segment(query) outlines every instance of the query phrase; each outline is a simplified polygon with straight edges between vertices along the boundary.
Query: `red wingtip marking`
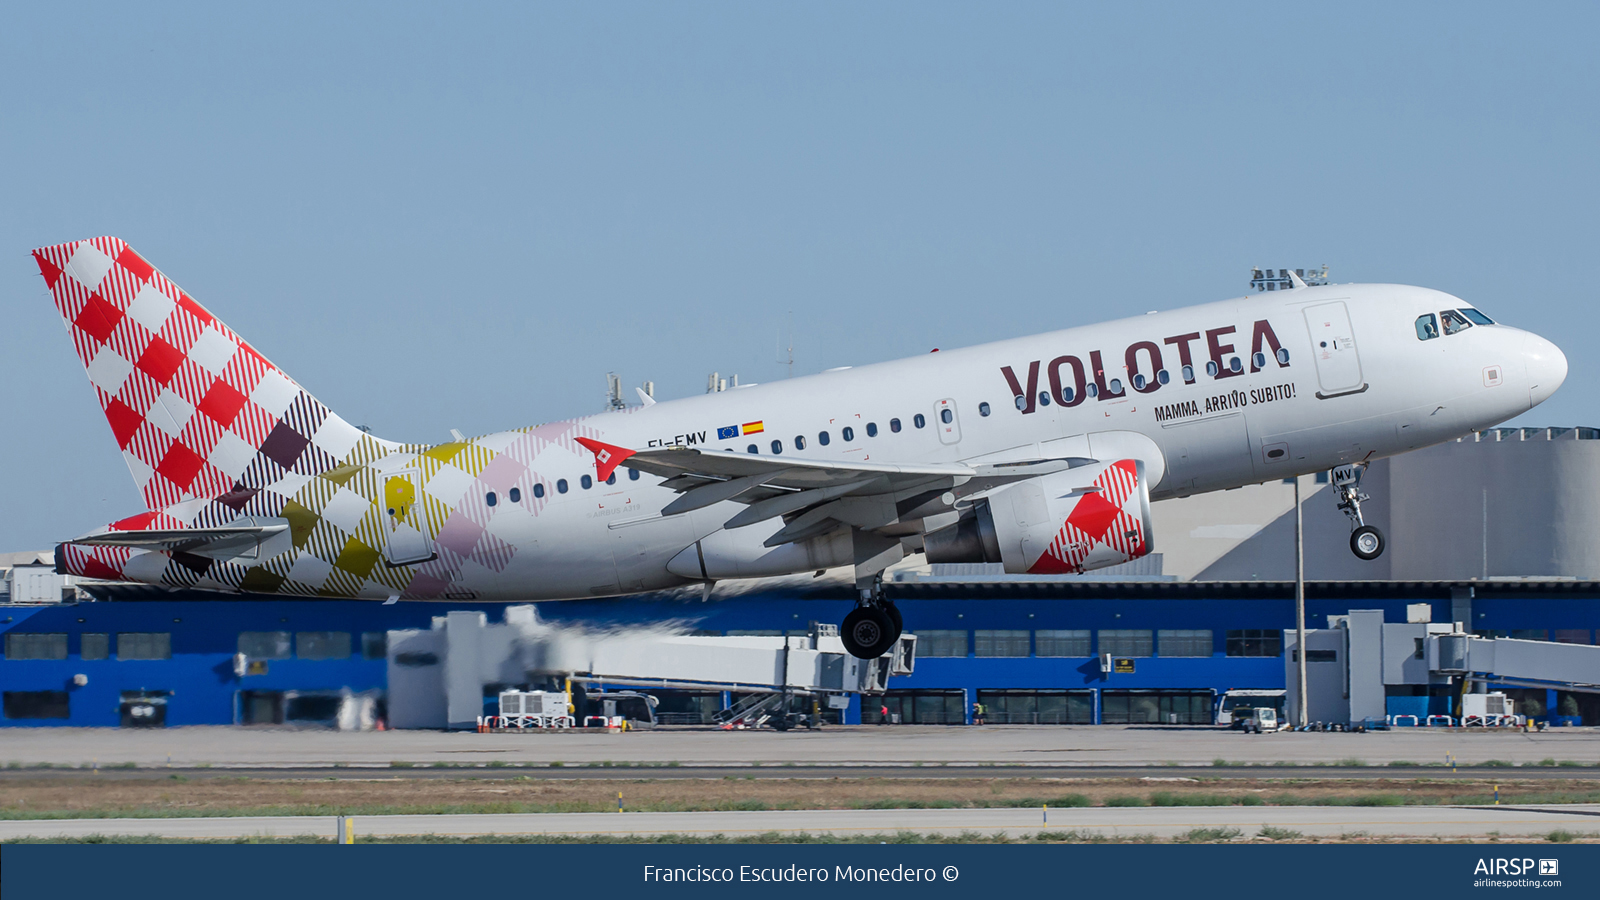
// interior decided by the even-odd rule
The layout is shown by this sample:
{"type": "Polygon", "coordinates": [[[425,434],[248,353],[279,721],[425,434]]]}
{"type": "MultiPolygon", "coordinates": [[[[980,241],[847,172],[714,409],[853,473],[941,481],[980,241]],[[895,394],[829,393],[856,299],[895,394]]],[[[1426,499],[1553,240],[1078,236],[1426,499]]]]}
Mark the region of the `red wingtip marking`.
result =
{"type": "Polygon", "coordinates": [[[627,458],[634,455],[636,451],[578,436],[577,442],[594,453],[598,479],[604,481],[609,478],[618,466],[627,458]]]}

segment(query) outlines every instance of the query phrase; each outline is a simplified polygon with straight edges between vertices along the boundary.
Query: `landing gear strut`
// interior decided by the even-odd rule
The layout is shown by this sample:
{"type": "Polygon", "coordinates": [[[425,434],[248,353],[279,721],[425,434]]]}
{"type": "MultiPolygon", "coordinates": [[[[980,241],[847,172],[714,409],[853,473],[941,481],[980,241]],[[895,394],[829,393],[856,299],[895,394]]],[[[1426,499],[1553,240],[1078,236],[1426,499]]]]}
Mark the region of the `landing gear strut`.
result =
{"type": "Polygon", "coordinates": [[[1332,483],[1340,498],[1336,507],[1350,518],[1353,530],[1351,535],[1350,544],[1353,553],[1362,560],[1371,561],[1381,556],[1386,546],[1386,540],[1381,530],[1364,522],[1361,510],[1361,502],[1371,498],[1360,490],[1361,479],[1366,469],[1366,463],[1335,467],[1332,472],[1332,483]]]}
{"type": "Polygon", "coordinates": [[[881,575],[874,578],[870,588],[862,589],[857,608],[846,616],[840,630],[840,635],[847,651],[857,658],[872,659],[879,657],[892,648],[901,635],[903,624],[901,614],[895,605],[882,595],[881,575]]]}

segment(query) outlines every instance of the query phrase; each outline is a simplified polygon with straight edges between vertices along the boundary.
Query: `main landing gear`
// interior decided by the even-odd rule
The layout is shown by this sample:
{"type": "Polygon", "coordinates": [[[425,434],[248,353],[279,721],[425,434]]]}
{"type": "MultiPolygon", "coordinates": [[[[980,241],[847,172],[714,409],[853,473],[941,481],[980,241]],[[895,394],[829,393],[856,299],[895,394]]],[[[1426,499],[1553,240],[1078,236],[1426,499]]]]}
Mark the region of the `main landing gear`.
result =
{"type": "Polygon", "coordinates": [[[862,589],[857,608],[846,615],[840,630],[840,636],[848,652],[860,659],[873,659],[881,656],[892,648],[901,635],[903,624],[901,614],[895,605],[883,596],[881,579],[881,575],[874,578],[870,588],[862,589]]]}
{"type": "Polygon", "coordinates": [[[1336,507],[1350,518],[1353,529],[1350,540],[1351,551],[1360,559],[1368,561],[1374,560],[1381,556],[1386,546],[1386,539],[1380,528],[1364,523],[1360,503],[1371,498],[1360,490],[1361,479],[1366,469],[1365,462],[1337,467],[1332,470],[1332,483],[1340,498],[1336,507]]]}

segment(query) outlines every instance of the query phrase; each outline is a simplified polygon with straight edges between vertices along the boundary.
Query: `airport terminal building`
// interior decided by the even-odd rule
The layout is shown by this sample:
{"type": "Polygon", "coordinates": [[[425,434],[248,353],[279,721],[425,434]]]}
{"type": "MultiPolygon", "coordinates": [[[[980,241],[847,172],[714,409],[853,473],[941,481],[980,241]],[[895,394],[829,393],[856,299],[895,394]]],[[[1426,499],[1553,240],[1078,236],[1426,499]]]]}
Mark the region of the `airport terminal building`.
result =
{"type": "MultiPolygon", "coordinates": [[[[1160,502],[1153,509],[1157,553],[1117,570],[1082,576],[1008,576],[981,566],[903,568],[887,590],[917,641],[915,672],[890,679],[886,693],[859,695],[830,716],[844,723],[890,722],[967,724],[980,703],[988,723],[1209,725],[1230,690],[1282,692],[1288,687],[1294,622],[1293,482],[1160,502]]],[[[1449,715],[1460,689],[1436,677],[1397,674],[1411,642],[1370,663],[1352,621],[1465,633],[1520,642],[1595,646],[1600,616],[1600,430],[1506,428],[1375,463],[1366,477],[1367,517],[1389,534],[1389,550],[1367,563],[1348,552],[1349,527],[1319,478],[1303,478],[1308,628],[1345,633],[1343,653],[1308,642],[1307,667],[1339,694],[1352,721],[1399,715],[1449,715]]],[[[14,557],[0,623],[5,639],[0,669],[4,726],[136,726],[299,723],[362,727],[381,720],[396,671],[440,664],[428,654],[392,654],[390,633],[430,629],[445,612],[480,611],[485,622],[505,622],[510,603],[396,603],[239,597],[118,585],[64,584],[42,558],[14,557]],[[367,697],[372,721],[342,722],[350,697],[367,697]]],[[[812,623],[838,623],[854,604],[847,584],[820,578],[807,583],[538,604],[539,618],[600,628],[659,627],[701,635],[815,635],[812,623]]],[[[1552,681],[1528,675],[1479,681],[1516,699],[1520,713],[1557,724],[1600,724],[1600,667],[1587,680],[1579,674],[1552,681]]],[[[700,724],[739,699],[737,693],[666,684],[652,688],[663,724],[700,724]]],[[[504,679],[481,684],[488,705],[502,688],[538,686],[504,679]]]]}

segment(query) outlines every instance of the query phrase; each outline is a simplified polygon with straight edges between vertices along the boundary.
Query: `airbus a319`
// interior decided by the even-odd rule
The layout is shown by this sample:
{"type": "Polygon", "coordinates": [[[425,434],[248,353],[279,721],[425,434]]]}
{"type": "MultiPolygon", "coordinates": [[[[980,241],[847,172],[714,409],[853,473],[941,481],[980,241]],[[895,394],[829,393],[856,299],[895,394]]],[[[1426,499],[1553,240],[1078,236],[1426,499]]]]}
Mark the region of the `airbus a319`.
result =
{"type": "Polygon", "coordinates": [[[880,588],[883,570],[913,553],[933,562],[999,562],[1008,573],[1075,574],[1132,560],[1152,551],[1151,501],[1333,469],[1340,504],[1352,519],[1351,550],[1368,560],[1383,553],[1384,535],[1361,519],[1359,474],[1369,460],[1452,439],[1521,414],[1549,397],[1566,378],[1566,358],[1548,339],[1498,322],[1459,298],[1427,288],[1382,284],[1305,285],[1241,298],[681,399],[636,407],[437,444],[400,443],[368,434],[334,413],[119,239],[104,237],[41,248],[33,253],[147,508],[57,547],[57,570],[83,576],[213,591],[382,600],[553,600],[614,595],[852,566],[860,600],[840,630],[852,654],[871,659],[893,647],[902,617],[880,588]]]}

